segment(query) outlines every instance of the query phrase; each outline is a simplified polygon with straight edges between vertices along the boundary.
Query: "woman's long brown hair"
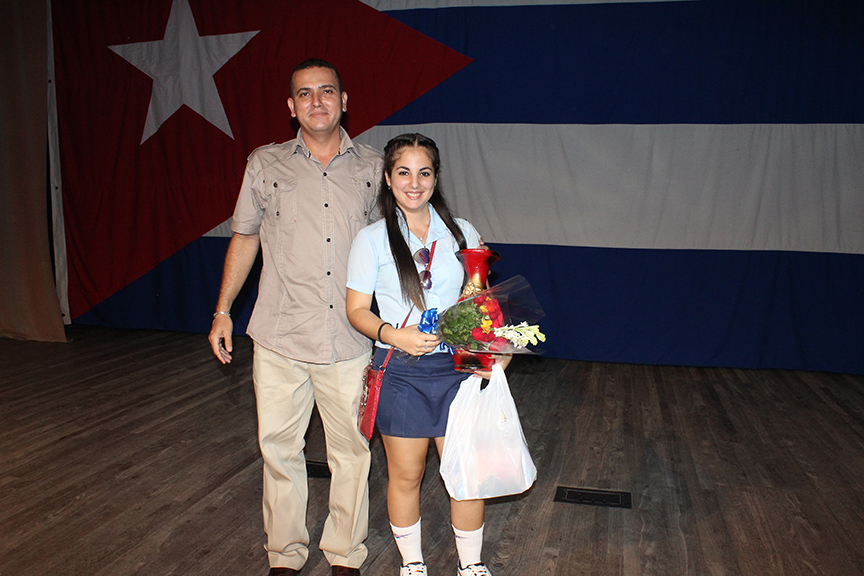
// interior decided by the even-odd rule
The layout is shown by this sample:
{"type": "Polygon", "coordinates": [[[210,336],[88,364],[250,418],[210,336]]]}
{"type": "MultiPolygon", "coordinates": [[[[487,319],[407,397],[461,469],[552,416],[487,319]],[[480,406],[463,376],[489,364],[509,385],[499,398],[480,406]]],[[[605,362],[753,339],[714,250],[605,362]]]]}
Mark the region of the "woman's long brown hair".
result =
{"type": "MultiPolygon", "coordinates": [[[[378,207],[385,220],[389,243],[396,265],[402,293],[405,303],[411,302],[421,310],[425,310],[425,299],[417,270],[409,246],[400,229],[399,222],[400,209],[390,188],[387,184],[385,175],[391,174],[396,162],[406,148],[422,148],[429,155],[436,178],[440,168],[440,155],[437,146],[433,140],[421,134],[410,133],[396,136],[387,143],[384,150],[384,161],[381,185],[377,199],[378,207]]],[[[463,233],[456,223],[436,180],[435,188],[429,202],[444,222],[461,249],[466,249],[466,241],[463,233]]]]}

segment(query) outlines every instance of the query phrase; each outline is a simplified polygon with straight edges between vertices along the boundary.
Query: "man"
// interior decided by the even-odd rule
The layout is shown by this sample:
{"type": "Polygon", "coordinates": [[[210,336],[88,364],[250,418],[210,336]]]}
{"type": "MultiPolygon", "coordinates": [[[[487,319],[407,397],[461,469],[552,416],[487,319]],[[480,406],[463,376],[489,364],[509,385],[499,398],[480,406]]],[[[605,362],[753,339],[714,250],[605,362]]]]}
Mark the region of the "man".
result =
{"type": "Polygon", "coordinates": [[[370,341],[350,326],[345,311],[346,264],[354,234],[370,222],[381,173],[382,155],[370,147],[353,143],[339,123],[348,103],[337,69],[326,61],[314,59],[301,63],[292,73],[288,106],[301,125],[295,140],[259,148],[250,155],[231,225],[233,233],[226,256],[221,288],[209,340],[214,353],[222,363],[232,362],[232,335],[231,306],[248,275],[260,246],[263,258],[258,297],[247,330],[254,343],[253,374],[258,416],[259,443],[264,463],[264,519],[271,576],[296,575],[308,559],[309,534],[306,527],[307,481],[303,447],[313,405],[317,403],[325,432],[331,478],[329,512],[319,544],[336,576],[356,575],[367,554],[369,449],[356,424],[363,374],[370,357],[370,341]]]}

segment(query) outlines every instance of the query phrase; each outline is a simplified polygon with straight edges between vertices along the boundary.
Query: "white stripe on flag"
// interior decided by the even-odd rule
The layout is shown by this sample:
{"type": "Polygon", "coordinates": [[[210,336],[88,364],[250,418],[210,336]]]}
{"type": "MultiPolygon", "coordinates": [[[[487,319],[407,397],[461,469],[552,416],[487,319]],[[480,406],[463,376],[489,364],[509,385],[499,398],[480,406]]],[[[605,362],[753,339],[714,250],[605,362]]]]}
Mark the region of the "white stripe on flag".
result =
{"type": "Polygon", "coordinates": [[[668,249],[779,250],[849,253],[864,253],[864,125],[766,125],[573,125],[429,124],[405,126],[376,126],[355,139],[381,149],[391,137],[404,132],[420,132],[436,140],[442,155],[442,186],[457,214],[470,220],[489,242],[604,247],[668,249]]]}

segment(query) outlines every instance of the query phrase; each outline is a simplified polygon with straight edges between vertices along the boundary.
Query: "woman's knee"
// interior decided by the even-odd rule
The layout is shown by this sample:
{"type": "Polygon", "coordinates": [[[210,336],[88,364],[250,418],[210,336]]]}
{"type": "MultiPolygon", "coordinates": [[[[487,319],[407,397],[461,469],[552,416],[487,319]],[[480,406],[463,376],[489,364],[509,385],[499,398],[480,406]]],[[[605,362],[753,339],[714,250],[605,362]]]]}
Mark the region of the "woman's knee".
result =
{"type": "Polygon", "coordinates": [[[419,489],[425,472],[424,468],[408,467],[397,467],[396,469],[390,467],[388,475],[390,484],[395,486],[401,491],[411,491],[419,489]]]}

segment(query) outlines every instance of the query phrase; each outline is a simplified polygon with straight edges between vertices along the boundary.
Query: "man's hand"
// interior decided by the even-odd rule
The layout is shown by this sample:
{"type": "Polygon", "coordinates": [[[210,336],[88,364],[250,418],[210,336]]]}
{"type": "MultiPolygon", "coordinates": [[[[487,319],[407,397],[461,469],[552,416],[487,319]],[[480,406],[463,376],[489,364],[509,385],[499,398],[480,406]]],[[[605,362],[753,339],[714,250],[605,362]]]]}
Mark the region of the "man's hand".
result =
{"type": "Polygon", "coordinates": [[[216,303],[216,310],[208,339],[214,354],[222,364],[231,363],[233,324],[229,312],[235,298],[241,289],[252,267],[258,252],[260,241],[258,234],[246,235],[234,232],[227,250],[219,298],[216,303]]]}
{"type": "Polygon", "coordinates": [[[233,323],[229,315],[225,314],[219,314],[215,316],[208,338],[213,352],[222,364],[227,364],[231,362],[232,358],[231,353],[233,350],[232,336],[233,328],[233,323]]]}

